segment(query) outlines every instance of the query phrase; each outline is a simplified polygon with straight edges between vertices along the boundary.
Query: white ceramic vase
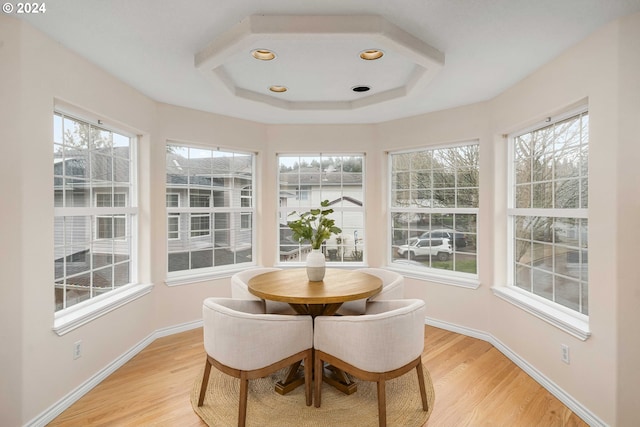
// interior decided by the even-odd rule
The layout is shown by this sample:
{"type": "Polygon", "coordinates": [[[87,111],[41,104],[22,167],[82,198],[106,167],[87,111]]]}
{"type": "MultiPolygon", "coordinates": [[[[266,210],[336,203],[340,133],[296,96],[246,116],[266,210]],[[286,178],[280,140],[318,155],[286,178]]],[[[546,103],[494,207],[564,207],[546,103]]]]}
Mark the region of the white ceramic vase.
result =
{"type": "Polygon", "coordinates": [[[311,253],[307,254],[306,264],[306,268],[309,281],[322,281],[324,277],[325,273],[325,257],[320,249],[312,249],[311,253]]]}

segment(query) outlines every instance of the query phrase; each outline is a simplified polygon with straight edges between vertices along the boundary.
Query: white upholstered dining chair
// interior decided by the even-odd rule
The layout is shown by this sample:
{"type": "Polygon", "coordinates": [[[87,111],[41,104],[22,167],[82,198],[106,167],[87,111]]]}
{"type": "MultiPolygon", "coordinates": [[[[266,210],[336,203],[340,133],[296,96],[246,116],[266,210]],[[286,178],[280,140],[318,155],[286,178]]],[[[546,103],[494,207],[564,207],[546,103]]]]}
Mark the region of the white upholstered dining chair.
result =
{"type": "Polygon", "coordinates": [[[261,274],[281,270],[280,268],[270,267],[255,267],[233,274],[231,278],[231,298],[251,300],[260,300],[265,302],[265,309],[266,313],[283,314],[296,314],[295,310],[287,303],[274,301],[263,300],[249,292],[248,285],[249,280],[254,277],[261,274]]]}
{"type": "Polygon", "coordinates": [[[320,407],[322,381],[317,380],[322,377],[325,362],[354,376],[363,380],[377,382],[379,426],[386,426],[386,404],[385,381],[398,377],[415,368],[417,373],[423,410],[428,411],[428,406],[421,355],[424,348],[424,334],[425,302],[418,299],[403,299],[368,302],[365,314],[358,316],[320,316],[315,318],[314,333],[314,370],[315,382],[314,399],[316,407],[320,407]]]}
{"type": "Polygon", "coordinates": [[[366,273],[377,277],[382,280],[382,290],[377,294],[367,299],[362,299],[354,301],[349,301],[344,303],[336,313],[340,315],[360,315],[365,313],[367,301],[373,301],[399,299],[404,298],[404,277],[400,274],[386,269],[369,267],[357,269],[355,271],[366,273]]]}
{"type": "Polygon", "coordinates": [[[276,371],[300,361],[304,362],[305,376],[305,393],[306,405],[310,406],[312,402],[311,388],[312,368],[313,322],[310,316],[295,316],[264,313],[264,301],[234,299],[230,298],[208,298],[203,301],[204,345],[207,355],[199,397],[198,406],[203,406],[212,365],[226,374],[240,379],[240,388],[238,426],[244,426],[246,421],[248,390],[248,380],[264,377],[276,371]]]}

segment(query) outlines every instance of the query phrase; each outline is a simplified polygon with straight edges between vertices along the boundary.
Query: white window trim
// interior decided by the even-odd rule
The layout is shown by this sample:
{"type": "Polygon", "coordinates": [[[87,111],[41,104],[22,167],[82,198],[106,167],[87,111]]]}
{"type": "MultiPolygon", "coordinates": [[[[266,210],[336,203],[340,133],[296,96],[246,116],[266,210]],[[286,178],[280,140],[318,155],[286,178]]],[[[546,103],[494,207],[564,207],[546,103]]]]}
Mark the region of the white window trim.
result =
{"type": "Polygon", "coordinates": [[[207,269],[197,269],[200,270],[206,270],[194,273],[194,270],[186,270],[171,272],[165,281],[166,285],[171,287],[176,286],[187,285],[231,277],[233,274],[244,271],[249,268],[256,267],[258,263],[254,262],[249,263],[235,264],[224,266],[214,267],[207,269]]]}
{"type": "Polygon", "coordinates": [[[61,336],[90,322],[114,310],[151,292],[153,284],[129,284],[118,289],[82,302],[65,309],[59,311],[55,313],[53,330],[57,335],[61,336]]]}
{"type": "Polygon", "coordinates": [[[471,289],[478,289],[481,284],[479,278],[467,273],[453,272],[446,270],[431,269],[425,273],[424,268],[396,263],[391,263],[384,268],[386,269],[400,273],[406,277],[441,284],[454,286],[471,289]],[[463,277],[462,274],[470,276],[468,277],[463,277]]]}
{"type": "Polygon", "coordinates": [[[251,207],[252,202],[253,202],[252,198],[254,194],[253,185],[249,185],[251,186],[246,186],[241,189],[240,196],[240,207],[245,208],[247,207],[251,207]],[[243,202],[246,200],[249,200],[249,205],[251,206],[243,206],[243,202]],[[248,197],[246,194],[247,190],[250,194],[248,197]]]}
{"type": "MultiPolygon", "coordinates": [[[[190,238],[194,238],[211,236],[212,223],[211,212],[191,212],[189,219],[189,228],[190,238]],[[209,220],[209,227],[206,229],[196,229],[195,232],[192,226],[192,222],[193,218],[203,218],[208,216],[209,220]],[[198,233],[202,233],[206,232],[206,234],[201,234],[193,235],[194,232],[198,233]]],[[[197,207],[193,209],[198,209],[197,207]]]]}
{"type": "MultiPolygon", "coordinates": [[[[251,241],[254,242],[252,248],[252,261],[248,262],[221,266],[216,266],[191,270],[168,271],[168,263],[165,282],[166,286],[179,286],[230,277],[233,274],[256,266],[256,214],[256,209],[258,193],[252,192],[253,201],[251,207],[244,207],[214,208],[213,203],[213,192],[211,198],[209,207],[184,207],[179,198],[179,207],[167,207],[165,202],[166,213],[184,213],[188,214],[199,213],[231,213],[242,212],[250,209],[252,214],[252,232],[251,241]]],[[[199,149],[225,151],[230,153],[252,155],[252,189],[256,186],[256,166],[259,152],[243,151],[233,147],[214,147],[204,144],[200,144],[173,139],[165,141],[165,146],[171,145],[199,149]]],[[[169,253],[168,246],[169,239],[165,238],[165,254],[167,261],[169,253]]],[[[166,193],[167,185],[165,181],[165,194],[173,194],[170,190],[166,193]]],[[[215,187],[212,191],[221,191],[224,189],[215,187]]],[[[210,235],[217,230],[210,228],[210,235]]],[[[213,226],[213,218],[210,218],[210,225],[213,226]]],[[[188,233],[191,234],[190,223],[188,233]]],[[[188,185],[183,187],[189,189],[188,185]]]]}
{"type": "Polygon", "coordinates": [[[126,219],[126,216],[120,216],[115,214],[113,215],[96,215],[95,231],[96,241],[103,240],[125,241],[128,234],[128,227],[126,219]],[[100,237],[99,219],[112,219],[112,237],[100,237]],[[115,225],[115,217],[125,219],[124,228],[124,235],[120,236],[116,236],[115,233],[116,228],[115,225]]]}
{"type": "Polygon", "coordinates": [[[113,192],[115,193],[107,192],[96,192],[95,195],[95,199],[94,206],[97,207],[107,208],[116,207],[126,207],[127,197],[126,199],[127,193],[125,192],[113,192]],[[124,196],[125,205],[123,206],[98,206],[98,202],[99,196],[103,196],[104,195],[112,196],[112,200],[114,205],[116,200],[116,195],[120,196],[124,196]]]}
{"type": "Polygon", "coordinates": [[[245,227],[242,225],[243,221],[243,217],[244,218],[248,216],[251,215],[249,223],[251,224],[252,222],[251,217],[253,216],[252,213],[245,212],[241,212],[240,215],[240,230],[246,230],[251,228],[249,227],[245,227]]]}
{"type": "MultiPolygon", "coordinates": [[[[401,273],[405,276],[420,280],[472,289],[480,288],[480,268],[479,255],[476,251],[476,273],[458,272],[428,267],[419,267],[398,263],[394,263],[391,255],[387,253],[387,264],[385,268],[401,273]]],[[[396,207],[391,207],[391,196],[392,192],[391,179],[392,166],[391,161],[392,155],[447,148],[461,147],[471,145],[477,145],[480,149],[480,141],[475,139],[448,144],[428,146],[405,150],[391,151],[387,152],[388,184],[387,207],[389,211],[388,230],[392,230],[392,223],[393,219],[392,212],[414,212],[416,208],[396,207]]],[[[480,208],[465,208],[430,208],[426,209],[429,213],[442,214],[475,214],[479,224],[480,208]]],[[[392,248],[392,240],[391,233],[387,233],[387,248],[392,248]]],[[[477,228],[475,233],[477,242],[481,241],[481,229],[477,228]]]]}
{"type": "MultiPolygon", "coordinates": [[[[188,194],[189,200],[189,206],[195,209],[210,209],[214,207],[212,191],[208,189],[209,194],[201,194],[199,193],[191,194],[191,187],[189,196],[188,194]],[[192,206],[191,202],[192,198],[196,199],[199,201],[206,199],[207,204],[202,206],[192,206]]],[[[208,190],[201,189],[196,189],[203,192],[208,190]]]]}
{"type": "Polygon", "coordinates": [[[169,233],[173,232],[169,230],[169,218],[175,218],[178,220],[177,223],[178,226],[176,231],[174,232],[177,233],[177,237],[172,237],[168,237],[168,240],[179,240],[180,238],[181,224],[181,218],[179,213],[177,213],[177,215],[167,217],[167,235],[169,236],[169,233]]]}
{"type": "MultiPolygon", "coordinates": [[[[167,196],[176,196],[177,200],[177,206],[166,207],[167,209],[176,208],[180,208],[181,204],[180,193],[174,192],[166,192],[166,194],[165,198],[167,198],[167,196]]],[[[178,240],[180,239],[181,225],[181,219],[180,212],[173,212],[173,213],[177,214],[178,222],[177,237],[168,237],[168,240],[178,240]]],[[[168,226],[169,225],[167,222],[167,235],[169,235],[169,231],[168,226]]],[[[166,201],[165,204],[166,206],[166,201]]]]}
{"type": "MultiPolygon", "coordinates": [[[[512,283],[501,286],[495,286],[491,288],[495,295],[507,301],[540,319],[584,341],[590,337],[589,317],[583,314],[519,288],[512,283]]],[[[507,201],[507,255],[507,275],[510,283],[514,275],[514,263],[512,258],[514,241],[513,230],[513,219],[515,215],[539,216],[588,219],[588,208],[559,209],[555,208],[514,208],[513,154],[514,138],[545,126],[549,123],[555,123],[590,110],[586,104],[566,112],[507,135],[508,152],[507,161],[507,189],[506,193],[507,201]]]]}
{"type": "MultiPolygon", "coordinates": [[[[180,193],[174,192],[167,192],[165,197],[168,196],[177,196],[178,206],[169,206],[174,208],[177,207],[181,207],[180,198],[180,193]]],[[[166,204],[166,201],[165,202],[166,204]]]]}
{"type": "MultiPolygon", "coordinates": [[[[130,172],[129,193],[129,200],[132,206],[103,208],[91,207],[54,207],[54,217],[77,216],[89,216],[96,217],[107,209],[111,215],[128,215],[131,219],[131,251],[129,255],[130,283],[119,288],[79,303],[67,308],[54,312],[54,320],[53,331],[59,335],[63,335],[97,318],[150,292],[153,286],[152,284],[142,284],[138,283],[138,193],[138,146],[140,138],[133,129],[103,123],[101,120],[89,119],[86,113],[69,104],[56,100],[53,115],[57,114],[95,126],[131,138],[133,143],[129,147],[130,172]]],[[[54,134],[52,140],[56,139],[54,134]]]]}
{"type": "Polygon", "coordinates": [[[574,311],[557,304],[549,305],[549,301],[511,285],[506,286],[496,286],[491,288],[495,295],[509,302],[542,320],[584,341],[590,337],[591,333],[587,316],[574,311]]]}
{"type": "MultiPolygon", "coordinates": [[[[279,219],[282,212],[288,210],[280,206],[280,183],[279,156],[290,157],[314,157],[318,156],[329,157],[333,156],[350,157],[360,156],[363,162],[362,167],[362,185],[363,199],[361,208],[351,207],[346,207],[340,208],[339,212],[361,212],[363,216],[363,228],[365,236],[368,234],[366,230],[366,165],[366,153],[362,152],[358,153],[353,152],[343,153],[331,151],[330,153],[310,152],[311,153],[289,152],[282,152],[276,153],[277,181],[275,198],[279,201],[276,205],[276,215],[275,226],[278,236],[275,247],[276,258],[275,267],[288,268],[304,267],[307,263],[300,261],[280,261],[280,250],[279,246],[280,242],[280,226],[279,219]]],[[[332,268],[359,268],[368,267],[367,257],[369,252],[365,241],[363,261],[344,262],[326,261],[326,266],[332,268]]],[[[296,200],[302,200],[298,198],[301,185],[296,192],[296,200]]]]}

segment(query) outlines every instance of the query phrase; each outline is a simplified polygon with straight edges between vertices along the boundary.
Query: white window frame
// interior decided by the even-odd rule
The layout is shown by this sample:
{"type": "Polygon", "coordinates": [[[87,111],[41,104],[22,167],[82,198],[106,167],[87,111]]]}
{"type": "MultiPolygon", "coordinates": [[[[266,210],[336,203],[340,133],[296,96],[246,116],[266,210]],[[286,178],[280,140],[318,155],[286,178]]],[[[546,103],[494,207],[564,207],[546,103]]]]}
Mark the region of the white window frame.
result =
{"type": "MultiPolygon", "coordinates": [[[[102,240],[106,239],[125,240],[128,230],[126,216],[117,215],[112,215],[110,216],[97,216],[95,224],[95,233],[96,239],[102,240]],[[107,237],[101,237],[101,222],[105,220],[111,220],[111,226],[112,235],[107,237]],[[116,235],[116,219],[124,219],[124,230],[122,235],[116,235]]],[[[106,193],[96,193],[95,201],[95,205],[97,208],[104,207],[112,207],[110,206],[99,203],[100,196],[111,196],[109,200],[113,202],[113,207],[126,207],[126,193],[119,192],[113,193],[106,193]],[[116,199],[120,199],[123,204],[117,201],[116,199]],[[122,199],[123,195],[125,199],[122,199]]]]}
{"type": "Polygon", "coordinates": [[[110,193],[104,192],[106,193],[96,193],[95,206],[98,207],[110,207],[112,206],[101,204],[103,203],[99,203],[100,196],[106,196],[104,195],[112,196],[112,200],[111,198],[109,199],[113,201],[113,207],[126,207],[126,193],[118,192],[114,193],[110,193]],[[122,204],[116,201],[116,198],[121,200],[120,196],[125,197],[120,201],[125,202],[122,204]],[[115,197],[118,196],[120,197],[115,197]]]}
{"type": "Polygon", "coordinates": [[[588,316],[520,288],[514,285],[515,264],[514,259],[514,222],[516,216],[526,216],[560,218],[577,219],[588,219],[588,208],[514,208],[515,191],[514,164],[514,138],[581,114],[589,112],[588,106],[584,105],[553,117],[548,118],[531,126],[512,133],[507,136],[508,149],[507,206],[507,282],[506,286],[496,286],[492,288],[494,294],[537,317],[574,336],[584,341],[591,335],[588,316]]]}
{"type": "Polygon", "coordinates": [[[249,213],[241,213],[240,223],[241,222],[240,228],[244,230],[251,228],[249,227],[246,226],[247,222],[250,226],[252,222],[252,217],[253,215],[249,213]]]}
{"type": "MultiPolygon", "coordinates": [[[[105,293],[54,312],[53,331],[60,336],[72,331],[117,308],[127,304],[151,292],[153,285],[138,283],[138,233],[137,160],[138,137],[134,131],[124,129],[120,126],[112,126],[93,119],[89,119],[90,115],[74,107],[62,103],[57,104],[53,112],[53,119],[58,116],[81,122],[131,138],[129,171],[130,175],[130,206],[103,208],[91,203],[89,207],[54,207],[54,218],[75,217],[96,218],[108,209],[110,214],[130,216],[131,236],[129,259],[129,283],[105,293]]],[[[54,135],[53,142],[57,143],[54,135]]]]}
{"type": "Polygon", "coordinates": [[[173,192],[170,192],[166,193],[166,202],[168,202],[171,197],[169,196],[176,196],[176,198],[177,204],[174,206],[169,206],[172,207],[179,207],[181,206],[180,199],[180,194],[178,193],[173,192]]]}
{"type": "Polygon", "coordinates": [[[251,186],[246,186],[241,189],[241,202],[240,206],[243,207],[251,207],[253,200],[252,201],[253,193],[253,187],[251,186]],[[248,196],[247,192],[249,192],[248,196]]]}
{"type": "Polygon", "coordinates": [[[100,215],[96,216],[95,231],[96,240],[105,240],[112,239],[121,241],[126,240],[127,232],[127,225],[126,216],[122,215],[118,215],[106,216],[100,215]],[[107,225],[111,228],[111,236],[101,236],[102,232],[102,227],[101,222],[106,221],[104,220],[111,221],[111,225],[107,225]],[[124,220],[123,227],[123,231],[121,235],[116,234],[118,227],[116,224],[116,220],[124,220]]]}
{"type": "Polygon", "coordinates": [[[206,237],[211,235],[212,222],[211,213],[192,213],[190,217],[190,224],[189,229],[191,238],[202,237],[206,237]],[[194,229],[194,224],[193,220],[197,218],[199,223],[202,218],[206,218],[208,223],[208,227],[204,228],[200,228],[194,229]]]}
{"type": "Polygon", "coordinates": [[[171,240],[176,240],[180,238],[181,226],[180,227],[181,220],[180,216],[182,215],[178,213],[173,213],[168,216],[167,231],[168,239],[171,240]],[[175,230],[171,230],[171,220],[174,220],[173,219],[177,220],[177,226],[175,230]],[[174,236],[175,234],[175,237],[171,237],[174,236]]]}
{"type": "MultiPolygon", "coordinates": [[[[179,207],[166,207],[167,218],[173,214],[180,214],[178,238],[169,238],[169,230],[167,221],[167,263],[169,255],[169,243],[179,241],[185,234],[190,239],[215,239],[216,234],[214,214],[219,213],[227,213],[232,219],[236,213],[240,214],[250,211],[252,220],[251,225],[251,261],[239,263],[193,269],[189,268],[184,270],[168,271],[169,264],[167,264],[167,277],[165,283],[169,286],[177,286],[212,279],[229,276],[235,272],[243,270],[251,266],[255,266],[256,252],[255,238],[256,234],[255,217],[256,194],[252,191],[251,196],[252,200],[249,206],[241,206],[242,202],[238,201],[237,205],[222,207],[215,206],[215,192],[228,191],[227,187],[211,184],[208,200],[208,206],[198,207],[190,207],[191,200],[189,192],[190,184],[172,184],[186,190],[186,199],[179,198],[179,207]],[[191,215],[209,215],[209,228],[206,234],[200,234],[192,237],[191,220],[191,215]],[[187,216],[186,222],[183,223],[183,214],[187,216]],[[188,229],[183,231],[181,229],[185,224],[188,229]]],[[[258,153],[239,150],[233,147],[214,147],[175,140],[167,140],[165,145],[190,149],[216,151],[245,156],[251,156],[252,161],[251,178],[251,188],[256,188],[256,166],[258,153]]],[[[180,194],[172,191],[166,182],[166,195],[180,194]]],[[[248,198],[241,189],[239,200],[248,198]]],[[[212,177],[212,183],[225,178],[212,177]]],[[[232,231],[236,229],[230,224],[231,228],[219,231],[232,231]]],[[[235,249],[243,249],[240,244],[235,249]]],[[[240,231],[249,231],[246,228],[240,231]]]]}
{"type": "MultiPolygon", "coordinates": [[[[479,140],[467,140],[455,143],[431,145],[405,150],[391,151],[387,153],[388,175],[388,184],[387,207],[389,213],[388,220],[388,237],[387,248],[391,249],[393,245],[393,213],[398,212],[412,213],[419,209],[425,213],[434,214],[469,214],[476,215],[476,224],[479,224],[480,207],[445,208],[402,208],[393,206],[393,187],[392,183],[393,177],[393,160],[392,156],[397,154],[414,153],[475,145],[480,149],[479,140]]],[[[468,273],[434,268],[400,264],[393,261],[391,251],[387,251],[386,259],[388,269],[399,272],[408,277],[432,281],[442,284],[474,289],[480,286],[479,276],[480,264],[477,249],[475,254],[476,260],[476,273],[468,273]]],[[[476,248],[481,238],[481,230],[477,226],[476,233],[476,248]]]]}
{"type": "Polygon", "coordinates": [[[213,202],[213,196],[210,190],[208,195],[204,194],[200,194],[198,193],[189,195],[189,206],[191,206],[195,208],[209,208],[213,207],[214,203],[213,202]],[[208,203],[201,206],[192,206],[192,200],[205,201],[208,203]]]}
{"type": "MultiPolygon", "coordinates": [[[[345,206],[328,206],[338,213],[358,212],[362,214],[363,221],[362,226],[365,235],[367,235],[366,224],[366,153],[362,152],[351,152],[343,153],[335,151],[325,152],[302,153],[298,152],[285,152],[277,153],[276,168],[277,166],[277,176],[276,195],[278,202],[278,212],[275,225],[278,237],[276,240],[275,253],[280,254],[280,219],[286,212],[290,212],[292,208],[281,206],[281,202],[280,157],[299,157],[304,159],[318,157],[323,158],[340,157],[344,158],[353,157],[360,157],[362,160],[362,177],[361,181],[362,195],[362,206],[357,207],[345,206]]],[[[362,235],[358,239],[361,245],[360,250],[362,259],[354,261],[337,261],[327,260],[326,265],[334,267],[362,267],[367,265],[367,253],[366,242],[362,242],[362,235]]],[[[307,200],[311,197],[312,189],[310,185],[303,184],[296,187],[295,192],[295,200],[307,200]]],[[[306,264],[298,258],[294,260],[281,261],[279,254],[275,264],[277,266],[290,267],[302,266],[306,264]]],[[[356,229],[356,236],[347,236],[352,240],[356,239],[357,233],[356,229]]],[[[293,209],[294,210],[304,212],[305,208],[293,209]]],[[[327,197],[320,197],[324,200],[327,197]]]]}
{"type": "MultiPolygon", "coordinates": [[[[181,214],[177,213],[173,213],[167,217],[167,235],[169,240],[177,240],[180,238],[181,226],[181,214]],[[177,225],[176,230],[171,230],[171,219],[177,219],[177,225]],[[171,236],[175,235],[175,237],[171,236]]],[[[180,207],[180,194],[173,192],[166,192],[166,204],[169,205],[169,200],[175,198],[176,202],[175,206],[168,206],[171,207],[180,207]]]]}

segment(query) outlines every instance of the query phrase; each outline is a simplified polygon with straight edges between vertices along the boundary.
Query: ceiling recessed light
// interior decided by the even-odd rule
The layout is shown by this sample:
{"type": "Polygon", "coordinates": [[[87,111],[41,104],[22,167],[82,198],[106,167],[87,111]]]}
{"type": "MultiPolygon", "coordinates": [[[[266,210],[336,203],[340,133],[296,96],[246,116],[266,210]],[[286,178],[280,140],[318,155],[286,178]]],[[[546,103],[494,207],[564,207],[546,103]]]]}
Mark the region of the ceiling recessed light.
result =
{"type": "Polygon", "coordinates": [[[282,93],[287,91],[288,90],[286,86],[274,85],[269,87],[269,90],[276,93],[282,93]]]}
{"type": "Polygon", "coordinates": [[[368,86],[356,86],[351,89],[355,92],[365,92],[370,90],[370,87],[368,86]]]}
{"type": "Polygon", "coordinates": [[[382,57],[384,54],[381,50],[375,49],[369,49],[361,52],[360,53],[360,58],[364,60],[376,60],[382,57]]]}
{"type": "Polygon", "coordinates": [[[260,60],[267,61],[275,59],[276,56],[275,53],[267,49],[256,49],[251,52],[251,53],[254,58],[260,60]]]}

